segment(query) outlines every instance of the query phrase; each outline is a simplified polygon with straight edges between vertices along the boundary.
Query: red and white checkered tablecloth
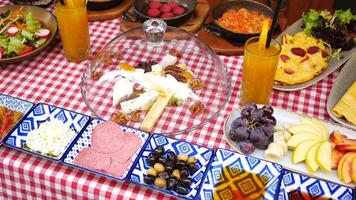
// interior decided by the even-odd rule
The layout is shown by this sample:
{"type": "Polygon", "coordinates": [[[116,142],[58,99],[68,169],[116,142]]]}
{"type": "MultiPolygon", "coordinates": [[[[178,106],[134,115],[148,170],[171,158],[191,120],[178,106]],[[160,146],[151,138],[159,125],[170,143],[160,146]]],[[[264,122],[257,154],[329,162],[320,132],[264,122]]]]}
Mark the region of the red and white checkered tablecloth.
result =
{"type": "MultiPolygon", "coordinates": [[[[166,199],[173,198],[158,192],[128,183],[120,183],[57,163],[33,156],[1,146],[0,151],[0,199],[166,199]]],[[[78,64],[67,62],[63,56],[63,49],[58,35],[50,46],[35,58],[24,62],[0,67],[0,92],[34,102],[45,102],[86,114],[91,115],[82,98],[79,86],[81,75],[89,61],[78,64]]],[[[237,108],[240,100],[241,69],[242,57],[236,56],[219,56],[228,69],[232,80],[233,91],[227,107],[223,109],[219,115],[208,124],[199,129],[187,134],[176,136],[176,138],[212,148],[230,148],[223,138],[222,126],[226,117],[233,109],[237,108]]],[[[287,92],[273,91],[272,105],[278,107],[294,111],[298,113],[330,121],[326,111],[326,102],[334,80],[339,73],[336,71],[318,83],[306,89],[294,92],[287,92]]],[[[120,19],[110,20],[110,21],[90,23],[91,51],[94,53],[104,46],[110,40],[120,33],[120,19]]],[[[0,5],[7,5],[9,1],[1,0],[0,5]]]]}

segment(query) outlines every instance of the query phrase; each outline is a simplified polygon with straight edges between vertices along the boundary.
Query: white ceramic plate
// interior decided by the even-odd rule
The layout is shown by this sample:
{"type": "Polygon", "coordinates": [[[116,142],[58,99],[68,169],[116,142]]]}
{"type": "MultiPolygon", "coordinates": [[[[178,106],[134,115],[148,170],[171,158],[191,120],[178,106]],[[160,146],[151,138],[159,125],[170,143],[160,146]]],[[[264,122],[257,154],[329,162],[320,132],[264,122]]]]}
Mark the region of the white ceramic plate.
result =
{"type": "MultiPolygon", "coordinates": [[[[274,84],[273,89],[284,91],[294,91],[303,89],[308,87],[316,83],[324,78],[337,69],[350,58],[353,52],[356,52],[356,48],[354,48],[348,51],[342,51],[341,54],[341,58],[340,60],[332,59],[329,60],[329,64],[327,68],[320,74],[312,79],[303,83],[296,84],[292,85],[286,85],[274,84]]],[[[303,19],[302,18],[290,26],[277,37],[276,41],[277,41],[281,44],[282,40],[282,36],[286,34],[294,35],[299,32],[304,31],[301,27],[303,23],[303,19]]]]}
{"type": "MultiPolygon", "coordinates": [[[[341,182],[337,175],[337,171],[333,170],[329,173],[318,170],[315,174],[311,174],[308,170],[304,162],[299,163],[294,165],[291,161],[292,152],[288,150],[288,154],[277,164],[280,164],[287,169],[295,171],[319,178],[345,185],[343,182],[341,182]]],[[[274,112],[273,116],[277,119],[277,126],[283,126],[289,124],[296,124],[300,123],[301,114],[299,115],[289,111],[276,108],[274,108],[274,112]]],[[[228,135],[232,123],[236,118],[240,116],[240,110],[234,110],[226,119],[224,125],[224,136],[226,140],[235,151],[241,152],[237,144],[231,140],[228,135]]],[[[334,124],[323,122],[331,133],[334,130],[339,130],[350,138],[356,139],[356,132],[346,128],[334,124]]],[[[264,151],[256,149],[256,151],[250,155],[258,158],[267,160],[264,155],[264,151]]],[[[346,185],[347,186],[355,186],[354,184],[346,185]]]]}
{"type": "Polygon", "coordinates": [[[333,115],[332,112],[333,107],[334,107],[343,96],[346,92],[356,80],[356,54],[354,54],[348,61],[343,68],[338,76],[334,82],[334,83],[327,101],[327,111],[331,118],[337,122],[349,128],[356,130],[356,125],[354,125],[349,122],[343,118],[339,118],[333,115]]]}

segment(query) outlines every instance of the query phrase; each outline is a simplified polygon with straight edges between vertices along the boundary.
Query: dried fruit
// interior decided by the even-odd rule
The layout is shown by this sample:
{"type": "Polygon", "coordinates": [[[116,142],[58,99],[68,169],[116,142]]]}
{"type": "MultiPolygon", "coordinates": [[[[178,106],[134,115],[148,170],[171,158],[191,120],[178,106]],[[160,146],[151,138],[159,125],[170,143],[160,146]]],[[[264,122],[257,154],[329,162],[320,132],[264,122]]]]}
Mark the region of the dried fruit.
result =
{"type": "Polygon", "coordinates": [[[180,73],[178,73],[174,71],[168,70],[169,71],[165,71],[165,73],[170,75],[174,77],[177,81],[185,83],[189,82],[188,81],[185,76],[180,73]]]}
{"type": "Polygon", "coordinates": [[[137,69],[135,67],[126,63],[120,63],[119,65],[121,69],[125,70],[126,71],[134,71],[137,69]]]}
{"type": "Polygon", "coordinates": [[[202,102],[195,102],[197,103],[193,103],[189,108],[189,111],[193,114],[198,115],[202,113],[204,109],[205,106],[204,105],[202,102]]]}
{"type": "Polygon", "coordinates": [[[178,57],[178,58],[182,56],[182,52],[179,51],[175,49],[170,49],[169,52],[169,54],[173,56],[178,57]]]}
{"type": "Polygon", "coordinates": [[[95,81],[100,79],[100,77],[104,74],[101,72],[95,72],[97,71],[93,72],[92,77],[93,81],[94,79],[95,81]]]}
{"type": "Polygon", "coordinates": [[[293,69],[289,68],[285,68],[284,71],[286,74],[290,74],[290,75],[295,73],[295,71],[293,69]]]}
{"type": "Polygon", "coordinates": [[[313,47],[309,47],[307,51],[309,54],[314,54],[318,52],[319,51],[319,47],[317,46],[311,46],[313,47]]]}
{"type": "Polygon", "coordinates": [[[113,57],[118,60],[121,59],[121,54],[118,52],[116,52],[112,54],[113,57]]]}
{"type": "Polygon", "coordinates": [[[298,55],[296,56],[304,57],[306,53],[304,49],[297,47],[296,48],[292,48],[291,50],[293,54],[298,55]]]}
{"type": "Polygon", "coordinates": [[[129,122],[129,118],[128,117],[125,113],[119,112],[115,113],[112,116],[112,120],[117,123],[121,125],[125,125],[129,122]]]}
{"type": "Polygon", "coordinates": [[[135,111],[137,112],[133,112],[130,114],[130,118],[132,122],[139,122],[141,117],[141,112],[139,111],[135,111]]]}
{"type": "Polygon", "coordinates": [[[189,84],[193,91],[194,90],[199,90],[203,88],[204,86],[204,82],[203,84],[202,80],[198,79],[192,79],[189,84]]]}
{"type": "Polygon", "coordinates": [[[286,55],[280,55],[280,59],[284,62],[285,62],[290,59],[290,57],[286,55]]]}
{"type": "Polygon", "coordinates": [[[165,67],[164,71],[173,71],[178,73],[182,73],[184,70],[178,66],[174,65],[169,65],[165,67]]]}

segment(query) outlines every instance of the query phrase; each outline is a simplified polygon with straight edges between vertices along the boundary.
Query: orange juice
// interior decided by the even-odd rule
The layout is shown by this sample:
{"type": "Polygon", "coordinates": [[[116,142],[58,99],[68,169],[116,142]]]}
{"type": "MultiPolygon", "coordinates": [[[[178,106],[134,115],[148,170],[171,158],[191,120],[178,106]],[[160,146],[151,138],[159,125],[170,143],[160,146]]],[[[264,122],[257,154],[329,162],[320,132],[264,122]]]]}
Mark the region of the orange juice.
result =
{"type": "Polygon", "coordinates": [[[276,69],[278,62],[279,55],[281,48],[279,44],[272,40],[270,47],[266,49],[262,50],[259,48],[258,37],[254,37],[246,41],[244,54],[242,82],[242,104],[244,105],[250,102],[258,104],[265,104],[269,103],[269,100],[272,90],[276,69]]]}
{"type": "Polygon", "coordinates": [[[86,5],[84,0],[80,0],[80,4],[78,0],[74,0],[75,4],[74,5],[69,3],[62,5],[59,1],[55,5],[55,11],[57,18],[60,31],[61,39],[63,46],[65,55],[69,61],[75,62],[79,62],[86,59],[88,57],[90,45],[89,33],[88,24],[88,17],[87,12],[86,5]]]}

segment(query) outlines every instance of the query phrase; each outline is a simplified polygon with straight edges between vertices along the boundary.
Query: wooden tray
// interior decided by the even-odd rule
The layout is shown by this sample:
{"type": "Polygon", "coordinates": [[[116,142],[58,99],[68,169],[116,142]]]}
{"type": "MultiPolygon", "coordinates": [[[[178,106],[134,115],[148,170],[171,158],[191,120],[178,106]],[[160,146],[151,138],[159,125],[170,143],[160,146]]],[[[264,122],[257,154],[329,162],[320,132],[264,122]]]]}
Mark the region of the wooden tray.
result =
{"type": "MultiPolygon", "coordinates": [[[[217,54],[226,55],[242,55],[244,51],[244,46],[242,43],[241,45],[233,44],[229,42],[223,38],[215,35],[214,33],[209,33],[205,30],[202,28],[197,34],[198,38],[207,43],[217,54]]],[[[287,24],[286,17],[282,14],[281,13],[279,20],[279,24],[280,28],[282,31],[286,28],[287,24]]],[[[208,24],[211,22],[211,18],[209,16],[204,24],[208,24]]],[[[276,33],[274,37],[275,37],[280,33],[276,33]]]]}
{"type": "Polygon", "coordinates": [[[94,11],[88,10],[88,17],[89,21],[103,21],[107,20],[114,19],[120,16],[131,7],[132,0],[123,0],[119,5],[113,8],[105,10],[99,11],[94,11]]]}
{"type": "MultiPolygon", "coordinates": [[[[187,31],[195,33],[199,30],[201,26],[204,22],[209,13],[209,4],[207,0],[197,0],[197,4],[196,9],[192,14],[192,16],[184,23],[178,27],[187,31]]],[[[120,27],[122,31],[127,31],[136,28],[143,26],[141,22],[132,22],[125,20],[124,20],[120,23],[120,27]]],[[[133,12],[133,7],[129,10],[133,12]]]]}

